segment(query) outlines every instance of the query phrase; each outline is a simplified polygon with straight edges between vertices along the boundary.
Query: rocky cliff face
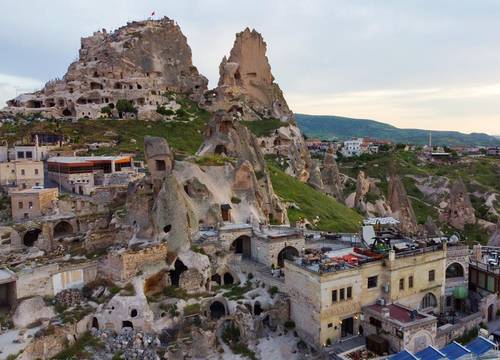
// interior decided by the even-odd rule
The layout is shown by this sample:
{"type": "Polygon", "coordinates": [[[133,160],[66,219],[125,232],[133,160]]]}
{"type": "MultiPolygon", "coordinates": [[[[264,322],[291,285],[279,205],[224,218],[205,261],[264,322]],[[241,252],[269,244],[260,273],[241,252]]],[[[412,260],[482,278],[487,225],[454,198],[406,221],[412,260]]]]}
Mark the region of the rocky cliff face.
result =
{"type": "Polygon", "coordinates": [[[200,156],[219,155],[225,157],[233,158],[237,163],[233,186],[235,191],[243,191],[254,199],[257,206],[264,215],[263,221],[273,220],[279,223],[284,223],[288,222],[285,208],[274,193],[264,157],[260,149],[257,139],[250,131],[238,121],[239,113],[236,111],[228,112],[220,110],[216,112],[209,123],[205,132],[204,142],[196,154],[200,156]]]}
{"type": "Polygon", "coordinates": [[[412,234],[417,232],[418,228],[415,214],[412,206],[400,177],[396,175],[392,175],[389,182],[388,189],[388,202],[392,211],[393,216],[400,221],[400,227],[403,232],[412,234]]]}
{"type": "Polygon", "coordinates": [[[228,58],[224,57],[220,66],[220,77],[217,89],[206,92],[203,104],[211,110],[237,111],[240,120],[251,121],[266,121],[270,119],[278,119],[283,122],[283,126],[278,128],[272,134],[258,138],[263,153],[272,154],[286,158],[287,164],[287,173],[309,183],[318,189],[322,188],[319,170],[312,161],[301,132],[295,124],[295,120],[292,112],[288,106],[281,90],[274,80],[266,53],[267,47],[261,34],[248,28],[237,34],[233,47],[228,58]]]}
{"type": "Polygon", "coordinates": [[[448,205],[445,215],[446,221],[452,226],[457,229],[463,230],[466,224],[474,224],[476,221],[475,212],[473,207],[467,190],[463,181],[460,179],[454,182],[451,186],[449,194],[448,205]]]}
{"type": "Polygon", "coordinates": [[[138,111],[138,116],[145,119],[155,115],[156,107],[169,101],[163,94],[170,91],[186,94],[198,101],[207,87],[207,79],[199,74],[192,61],[190,48],[178,25],[166,17],[160,20],[151,20],[132,22],[109,34],[106,30],[95,32],[92,36],[81,39],[81,47],[79,51],[79,59],[70,65],[63,79],[48,82],[43,89],[31,94],[23,94],[8,102],[8,109],[14,112],[39,112],[52,117],[93,118],[101,116],[101,109],[106,105],[118,116],[127,116],[116,111],[118,99],[127,99],[138,111]]]}
{"type": "Polygon", "coordinates": [[[214,92],[208,92],[206,99],[206,104],[217,109],[223,109],[228,110],[234,106],[241,107],[244,120],[260,120],[266,118],[275,118],[285,122],[294,118],[284,98],[281,90],[274,80],[266,53],[267,46],[261,34],[248,28],[237,34],[233,47],[228,58],[224,57],[219,68],[220,76],[218,86],[214,92]]]}
{"type": "Polygon", "coordinates": [[[330,145],[325,155],[323,164],[323,168],[321,174],[323,185],[324,192],[340,201],[343,201],[343,190],[344,188],[339,170],[336,162],[334,157],[335,151],[332,145],[330,145]]]}

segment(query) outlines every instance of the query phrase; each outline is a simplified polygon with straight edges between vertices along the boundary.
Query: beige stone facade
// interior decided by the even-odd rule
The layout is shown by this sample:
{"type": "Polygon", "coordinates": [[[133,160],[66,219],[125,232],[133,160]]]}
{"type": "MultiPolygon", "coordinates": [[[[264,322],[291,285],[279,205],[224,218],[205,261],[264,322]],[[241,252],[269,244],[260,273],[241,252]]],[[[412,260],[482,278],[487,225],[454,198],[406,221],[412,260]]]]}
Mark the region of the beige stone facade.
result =
{"type": "Polygon", "coordinates": [[[4,162],[0,163],[0,185],[3,187],[7,187],[10,189],[27,189],[36,186],[44,186],[44,169],[42,161],[21,160],[17,161],[4,162]]]}
{"type": "Polygon", "coordinates": [[[58,188],[49,188],[45,189],[29,189],[11,192],[11,203],[12,217],[14,221],[19,221],[32,219],[49,214],[53,209],[58,197],[58,188]]]}
{"type": "Polygon", "coordinates": [[[426,252],[426,249],[420,249],[399,257],[392,250],[387,258],[367,263],[350,269],[321,273],[290,261],[285,261],[285,286],[291,298],[291,318],[296,324],[299,335],[309,343],[318,346],[323,346],[328,340],[333,341],[359,332],[361,309],[365,306],[374,304],[379,299],[384,299],[386,303],[400,303],[410,308],[425,311],[439,311],[444,292],[446,246],[426,252]]]}
{"type": "Polygon", "coordinates": [[[156,263],[160,262],[164,262],[167,256],[168,248],[166,243],[161,243],[138,250],[125,250],[108,253],[106,264],[103,269],[113,280],[125,282],[135,276],[147,266],[152,266],[156,263]]]}

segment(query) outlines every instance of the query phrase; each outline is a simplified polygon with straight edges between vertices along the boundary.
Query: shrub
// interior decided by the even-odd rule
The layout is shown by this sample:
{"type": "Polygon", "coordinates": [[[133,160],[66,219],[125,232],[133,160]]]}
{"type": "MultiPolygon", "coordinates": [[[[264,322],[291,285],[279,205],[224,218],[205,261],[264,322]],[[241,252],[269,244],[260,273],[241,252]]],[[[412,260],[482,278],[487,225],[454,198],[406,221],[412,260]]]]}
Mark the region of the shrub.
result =
{"type": "Polygon", "coordinates": [[[158,113],[162,115],[169,116],[173,115],[176,113],[171,109],[167,109],[162,105],[158,105],[156,111],[158,113]]]}
{"type": "Polygon", "coordinates": [[[116,108],[121,118],[124,113],[132,113],[137,114],[138,111],[129,100],[123,99],[119,99],[116,104],[116,108]]]}
{"type": "Polygon", "coordinates": [[[268,291],[271,297],[275,297],[273,296],[278,292],[278,288],[276,286],[272,286],[268,291]]]}
{"type": "Polygon", "coordinates": [[[112,110],[109,106],[105,106],[101,108],[101,113],[105,114],[110,115],[112,114],[112,110]]]}
{"type": "Polygon", "coordinates": [[[289,320],[284,323],[285,328],[290,329],[290,330],[295,328],[295,322],[291,320],[289,320]]]}
{"type": "Polygon", "coordinates": [[[241,199],[238,197],[234,197],[236,196],[232,197],[231,196],[231,201],[233,204],[237,204],[241,203],[241,199]]]}
{"type": "Polygon", "coordinates": [[[200,312],[200,304],[198,303],[193,303],[195,304],[188,305],[184,307],[184,315],[187,316],[196,314],[200,312]]]}

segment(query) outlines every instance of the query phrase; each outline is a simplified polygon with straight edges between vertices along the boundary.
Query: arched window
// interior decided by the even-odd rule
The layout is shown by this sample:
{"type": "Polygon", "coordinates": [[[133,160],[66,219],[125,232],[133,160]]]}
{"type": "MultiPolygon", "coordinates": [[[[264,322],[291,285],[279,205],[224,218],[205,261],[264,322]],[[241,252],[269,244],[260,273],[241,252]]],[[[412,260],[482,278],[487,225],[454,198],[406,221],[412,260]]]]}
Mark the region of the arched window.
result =
{"type": "Polygon", "coordinates": [[[430,293],[427,293],[422,299],[421,303],[420,304],[420,309],[424,309],[436,307],[437,305],[437,300],[434,294],[430,293]]]}
{"type": "Polygon", "coordinates": [[[446,270],[446,278],[452,278],[463,277],[464,275],[464,270],[461,264],[460,264],[456,262],[449,265],[446,270]]]}

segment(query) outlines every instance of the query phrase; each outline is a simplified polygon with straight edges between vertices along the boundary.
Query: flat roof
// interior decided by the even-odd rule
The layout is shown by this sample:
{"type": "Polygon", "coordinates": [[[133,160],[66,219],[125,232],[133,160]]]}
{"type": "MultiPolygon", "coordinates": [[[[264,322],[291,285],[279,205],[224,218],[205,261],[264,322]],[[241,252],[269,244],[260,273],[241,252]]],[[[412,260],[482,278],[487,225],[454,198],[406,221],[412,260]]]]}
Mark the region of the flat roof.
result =
{"type": "Polygon", "coordinates": [[[63,163],[82,163],[86,162],[107,161],[113,161],[126,160],[132,158],[129,156],[80,156],[82,157],[74,156],[61,156],[59,157],[52,157],[47,160],[48,162],[63,163]]]}
{"type": "Polygon", "coordinates": [[[48,191],[59,190],[56,188],[33,188],[29,189],[25,189],[11,192],[11,196],[13,194],[33,194],[40,193],[48,191]]]}
{"type": "Polygon", "coordinates": [[[406,308],[395,304],[384,305],[374,304],[367,307],[381,314],[384,308],[389,308],[389,318],[396,320],[402,323],[407,323],[426,318],[424,315],[415,311],[415,315],[416,315],[414,319],[412,319],[412,310],[406,308]]]}

